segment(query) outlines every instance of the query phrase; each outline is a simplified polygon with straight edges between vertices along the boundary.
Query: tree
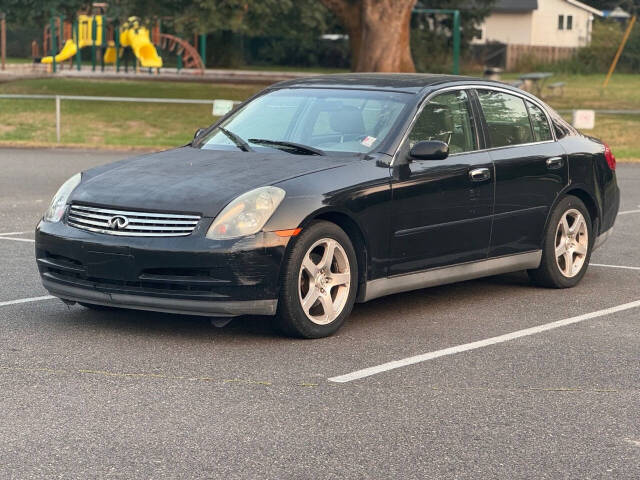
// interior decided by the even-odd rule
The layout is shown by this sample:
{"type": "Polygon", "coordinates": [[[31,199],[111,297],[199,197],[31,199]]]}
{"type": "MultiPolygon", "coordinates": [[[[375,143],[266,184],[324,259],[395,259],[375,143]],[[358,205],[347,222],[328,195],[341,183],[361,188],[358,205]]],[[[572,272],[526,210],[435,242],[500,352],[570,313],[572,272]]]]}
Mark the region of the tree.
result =
{"type": "Polygon", "coordinates": [[[602,10],[612,10],[616,8],[616,7],[620,7],[624,10],[632,14],[636,14],[640,9],[640,0],[591,0],[587,2],[590,6],[602,10]]]}
{"type": "MultiPolygon", "coordinates": [[[[453,14],[423,13],[414,13],[411,23],[412,30],[411,47],[417,71],[436,73],[441,72],[450,72],[452,67],[453,35],[453,14]]],[[[417,0],[416,9],[435,9],[460,10],[460,46],[463,59],[469,54],[471,42],[480,32],[479,28],[490,11],[496,0],[474,0],[472,4],[467,0],[417,0]]]]}
{"type": "Polygon", "coordinates": [[[415,68],[410,47],[410,19],[416,0],[320,0],[324,5],[332,11],[341,22],[348,33],[352,57],[351,62],[352,70],[360,72],[370,71],[383,72],[414,72],[415,68]]]}
{"type": "Polygon", "coordinates": [[[74,14],[76,10],[86,5],[86,0],[0,0],[0,11],[6,13],[7,17],[7,21],[10,25],[29,26],[41,27],[50,19],[52,11],[64,17],[68,17],[74,14]]]}

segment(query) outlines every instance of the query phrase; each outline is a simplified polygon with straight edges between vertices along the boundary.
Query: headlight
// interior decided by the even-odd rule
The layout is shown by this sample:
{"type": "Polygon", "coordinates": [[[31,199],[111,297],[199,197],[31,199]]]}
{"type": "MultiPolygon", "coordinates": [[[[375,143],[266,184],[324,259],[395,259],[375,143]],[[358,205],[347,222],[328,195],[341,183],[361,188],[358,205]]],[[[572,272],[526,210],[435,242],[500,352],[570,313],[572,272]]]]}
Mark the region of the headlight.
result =
{"type": "Polygon", "coordinates": [[[267,186],[252,190],[238,197],[226,206],[215,219],[207,233],[207,238],[219,240],[236,238],[257,233],[261,230],[277,208],[285,196],[285,191],[277,187],[267,186]]]}
{"type": "Polygon", "coordinates": [[[77,173],[67,180],[59,189],[54,196],[49,207],[44,216],[44,220],[50,222],[59,222],[64,214],[68,198],[81,181],[81,173],[77,173]]]}

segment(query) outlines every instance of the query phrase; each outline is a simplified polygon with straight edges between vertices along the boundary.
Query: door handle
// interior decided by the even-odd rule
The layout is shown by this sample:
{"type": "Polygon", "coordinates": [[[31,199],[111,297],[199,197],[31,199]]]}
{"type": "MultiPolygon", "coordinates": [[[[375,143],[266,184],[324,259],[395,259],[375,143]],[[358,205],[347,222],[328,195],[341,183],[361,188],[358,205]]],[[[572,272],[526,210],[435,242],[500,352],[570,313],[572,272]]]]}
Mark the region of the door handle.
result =
{"type": "Polygon", "coordinates": [[[551,157],[546,160],[547,168],[550,169],[557,169],[562,167],[563,165],[563,161],[562,157],[558,156],[554,157],[551,157]]]}
{"type": "Polygon", "coordinates": [[[478,168],[470,171],[469,174],[470,179],[474,182],[480,182],[488,180],[490,177],[490,170],[487,168],[478,168]]]}

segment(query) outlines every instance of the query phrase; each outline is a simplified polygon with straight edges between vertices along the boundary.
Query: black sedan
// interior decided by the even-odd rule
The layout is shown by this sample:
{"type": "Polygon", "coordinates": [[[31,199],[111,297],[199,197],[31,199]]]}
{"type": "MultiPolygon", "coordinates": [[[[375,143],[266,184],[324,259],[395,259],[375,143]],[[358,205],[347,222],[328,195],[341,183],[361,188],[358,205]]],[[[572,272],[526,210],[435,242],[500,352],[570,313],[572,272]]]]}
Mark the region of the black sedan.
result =
{"type": "Polygon", "coordinates": [[[607,144],[581,134],[535,96],[500,83],[455,76],[350,74],[314,77],[280,83],[265,89],[206,130],[199,130],[190,145],[94,168],[72,176],[57,192],[36,231],[36,258],[45,289],[69,304],[78,303],[90,308],[122,308],[223,317],[243,315],[275,315],[285,334],[309,338],[323,337],[339,330],[356,302],[365,302],[383,295],[525,269],[536,284],[557,288],[574,287],[585,274],[591,254],[610,234],[619,206],[614,157],[607,144]]]}

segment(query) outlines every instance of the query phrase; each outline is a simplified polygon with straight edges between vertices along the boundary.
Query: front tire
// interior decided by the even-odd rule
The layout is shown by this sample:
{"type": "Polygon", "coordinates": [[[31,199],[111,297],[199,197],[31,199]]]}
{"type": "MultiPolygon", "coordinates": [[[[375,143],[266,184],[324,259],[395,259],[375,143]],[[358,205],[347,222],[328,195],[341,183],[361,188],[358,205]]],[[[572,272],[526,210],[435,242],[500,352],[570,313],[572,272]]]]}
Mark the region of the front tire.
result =
{"type": "Polygon", "coordinates": [[[528,272],[533,282],[541,286],[552,288],[569,288],[578,284],[586,272],[590,259],[594,237],[591,217],[585,205],[579,198],[572,196],[566,196],[557,205],[552,213],[545,233],[541,263],[539,268],[528,272]]]}
{"type": "Polygon", "coordinates": [[[305,228],[296,239],[293,247],[285,258],[277,317],[281,329],[286,335],[304,338],[319,338],[331,335],[339,329],[351,312],[355,301],[358,282],[358,268],[356,254],[348,235],[338,226],[326,221],[316,221],[305,228]]]}

